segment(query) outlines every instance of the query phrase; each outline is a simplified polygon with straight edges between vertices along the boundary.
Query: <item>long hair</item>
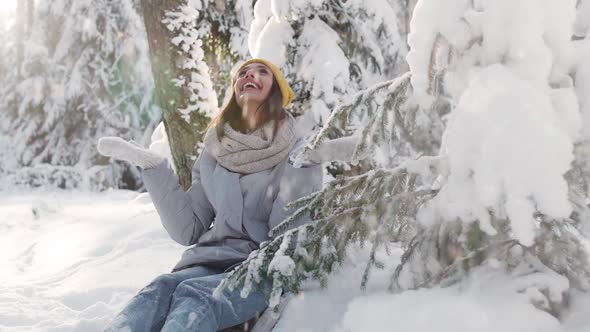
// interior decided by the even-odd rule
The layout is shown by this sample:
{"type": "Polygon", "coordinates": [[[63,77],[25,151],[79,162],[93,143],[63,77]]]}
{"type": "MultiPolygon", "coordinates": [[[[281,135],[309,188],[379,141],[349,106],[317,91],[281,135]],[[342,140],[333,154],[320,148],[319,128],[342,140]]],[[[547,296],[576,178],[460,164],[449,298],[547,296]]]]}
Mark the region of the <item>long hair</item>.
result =
{"type": "MultiPolygon", "coordinates": [[[[240,107],[237,103],[234,89],[235,79],[232,83],[232,93],[231,97],[226,105],[222,110],[210,123],[207,128],[208,131],[211,127],[215,128],[218,138],[221,139],[224,134],[224,125],[228,121],[232,128],[241,132],[246,132],[246,122],[242,115],[242,111],[240,107]]],[[[286,117],[286,112],[282,106],[282,95],[277,82],[273,76],[273,81],[269,95],[265,101],[258,107],[255,113],[261,112],[260,116],[259,127],[271,120],[274,120],[273,137],[277,133],[280,121],[286,117]]]]}

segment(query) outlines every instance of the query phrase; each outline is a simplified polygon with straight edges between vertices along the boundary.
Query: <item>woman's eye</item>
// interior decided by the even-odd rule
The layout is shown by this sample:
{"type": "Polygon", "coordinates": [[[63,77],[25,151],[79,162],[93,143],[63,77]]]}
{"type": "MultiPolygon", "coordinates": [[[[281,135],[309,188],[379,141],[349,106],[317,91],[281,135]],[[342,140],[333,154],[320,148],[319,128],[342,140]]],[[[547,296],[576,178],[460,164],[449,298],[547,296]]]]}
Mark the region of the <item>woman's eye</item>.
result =
{"type": "Polygon", "coordinates": [[[266,69],[262,69],[259,71],[263,74],[268,74],[268,71],[266,69]]]}
{"type": "Polygon", "coordinates": [[[239,77],[241,77],[245,75],[245,71],[240,71],[238,74],[239,77]]]}

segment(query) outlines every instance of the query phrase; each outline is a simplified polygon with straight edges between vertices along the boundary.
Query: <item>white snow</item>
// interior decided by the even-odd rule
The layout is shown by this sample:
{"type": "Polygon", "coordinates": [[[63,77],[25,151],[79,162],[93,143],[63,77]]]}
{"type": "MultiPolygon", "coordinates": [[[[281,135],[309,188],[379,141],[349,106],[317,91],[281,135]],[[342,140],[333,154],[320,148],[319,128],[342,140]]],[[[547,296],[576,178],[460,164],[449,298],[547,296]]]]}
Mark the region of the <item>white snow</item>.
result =
{"type": "Polygon", "coordinates": [[[568,171],[573,160],[573,145],[580,139],[583,117],[587,119],[584,62],[581,47],[575,47],[571,40],[576,12],[575,1],[545,0],[541,6],[536,0],[455,1],[444,2],[425,0],[418,2],[412,21],[412,31],[409,36],[410,52],[407,57],[412,73],[412,83],[417,101],[427,106],[433,97],[431,73],[435,70],[445,69],[444,83],[447,93],[454,104],[444,136],[441,153],[449,158],[450,174],[439,195],[422,213],[421,220],[427,224],[435,221],[460,219],[466,222],[479,220],[484,231],[494,235],[495,231],[489,222],[490,213],[510,219],[513,236],[526,246],[532,244],[537,224],[533,217],[535,210],[555,218],[567,218],[571,212],[564,175],[568,171]],[[570,76],[570,69],[577,64],[576,89],[570,76]],[[439,54],[454,54],[447,58],[436,58],[439,54]]]}
{"type": "MultiPolygon", "coordinates": [[[[100,331],[137,291],[158,275],[169,272],[185,249],[167,237],[148,195],[128,191],[114,190],[101,193],[67,191],[0,192],[0,331],[100,331]]],[[[368,255],[366,248],[352,247],[345,265],[331,280],[327,290],[317,290],[317,286],[310,284],[292,299],[274,331],[282,332],[293,331],[389,331],[393,328],[402,331],[433,331],[442,332],[503,331],[584,332],[590,330],[590,317],[586,314],[590,299],[589,294],[573,294],[571,309],[565,313],[563,323],[535,308],[526,301],[525,296],[514,291],[517,287],[506,287],[508,279],[489,273],[475,276],[458,288],[409,291],[396,295],[385,292],[391,272],[402,252],[401,248],[393,247],[391,258],[380,252],[377,257],[386,263],[386,270],[373,270],[366,295],[358,288],[368,255]]]]}
{"type": "Polygon", "coordinates": [[[417,100],[428,100],[427,93],[429,86],[428,80],[431,55],[431,50],[439,33],[449,40],[455,40],[458,46],[462,47],[468,42],[470,35],[465,21],[459,20],[467,8],[469,0],[452,0],[450,1],[419,1],[414,10],[410,26],[410,32],[408,35],[408,42],[410,49],[406,58],[412,74],[411,81],[417,100]]]}
{"type": "MultiPolygon", "coordinates": [[[[499,215],[510,217],[515,238],[527,245],[532,244],[536,222],[532,217],[535,209],[557,218],[567,218],[571,211],[567,193],[567,185],[563,175],[569,170],[573,155],[573,146],[571,138],[558,120],[550,99],[500,64],[483,69],[475,75],[456,108],[448,125],[444,145],[450,161],[450,177],[434,201],[435,209],[447,221],[458,217],[467,222],[480,220],[485,231],[495,234],[490,224],[486,224],[491,209],[499,215]]],[[[424,210],[424,220],[430,220],[426,215],[433,212],[424,210]]]]}
{"type": "Polygon", "coordinates": [[[73,191],[34,192],[0,192],[0,331],[100,331],[111,317],[143,286],[158,275],[169,272],[184,249],[170,239],[161,225],[151,202],[142,195],[127,191],[109,191],[102,193],[93,193],[73,191]]]}
{"type": "MultiPolygon", "coordinates": [[[[248,41],[249,35],[248,31],[239,27],[230,27],[231,35],[231,42],[230,40],[231,49],[235,51],[242,59],[248,58],[248,41]]],[[[250,27],[254,19],[253,14],[252,2],[247,0],[236,0],[234,7],[237,14],[237,19],[239,22],[241,27],[250,27]]]]}
{"type": "Polygon", "coordinates": [[[575,43],[575,52],[576,56],[575,67],[576,71],[575,84],[582,116],[582,128],[581,139],[590,139],[590,59],[590,40],[583,40],[575,43]]]}
{"type": "Polygon", "coordinates": [[[199,9],[202,5],[199,3],[192,7],[187,5],[181,7],[176,11],[167,12],[163,22],[170,31],[177,35],[172,40],[173,44],[184,52],[184,58],[182,68],[188,70],[191,74],[187,77],[183,77],[173,80],[178,87],[184,86],[188,93],[189,101],[185,108],[177,108],[184,120],[190,123],[190,116],[192,112],[198,112],[211,118],[218,112],[217,97],[209,72],[209,68],[204,61],[204,52],[202,48],[203,43],[199,36],[197,24],[200,17],[199,9]]]}
{"type": "Polygon", "coordinates": [[[280,68],[286,64],[287,53],[287,48],[292,39],[294,32],[289,24],[286,20],[271,16],[261,30],[259,36],[251,47],[250,52],[254,58],[263,58],[269,60],[280,68]]]}
{"type": "Polygon", "coordinates": [[[349,74],[349,61],[343,51],[338,45],[341,41],[337,33],[333,30],[324,22],[317,17],[307,21],[304,27],[299,40],[302,57],[300,66],[298,69],[299,74],[303,79],[311,84],[311,95],[315,100],[310,111],[316,116],[316,123],[322,123],[327,120],[332,110],[326,106],[332,103],[335,103],[344,97],[339,93],[345,91],[350,79],[349,74]]]}
{"type": "Polygon", "coordinates": [[[262,0],[256,2],[254,8],[254,18],[251,24],[248,36],[248,45],[251,56],[255,58],[263,58],[269,60],[280,68],[287,66],[288,57],[287,50],[289,46],[292,46],[294,32],[288,19],[290,5],[289,1],[280,1],[262,0]]]}
{"type": "Polygon", "coordinates": [[[518,332],[559,331],[559,322],[548,314],[534,309],[522,296],[516,296],[512,294],[501,294],[478,290],[474,291],[470,290],[461,295],[456,289],[435,289],[427,290],[408,291],[396,297],[385,294],[378,294],[355,299],[349,306],[340,326],[332,331],[366,331],[366,327],[370,325],[373,332],[390,331],[392,326],[401,331],[425,332],[432,331],[447,331],[518,332]]]}
{"type": "MultiPolygon", "coordinates": [[[[440,162],[445,166],[437,198],[420,213],[423,222],[460,217],[468,222],[478,219],[484,231],[494,233],[488,213],[510,217],[514,237],[527,246],[532,243],[537,225],[531,214],[537,210],[554,217],[568,217],[571,210],[564,175],[573,159],[573,144],[590,137],[590,0],[476,0],[419,1],[411,25],[408,59],[415,100],[425,106],[432,100],[430,76],[433,57],[455,56],[443,80],[452,105],[440,162]],[[431,52],[436,41],[444,52],[431,52]]],[[[143,286],[160,274],[169,272],[185,250],[166,235],[148,195],[122,190],[99,192],[43,190],[30,191],[0,191],[0,331],[99,331],[143,286]]],[[[274,331],[283,332],[363,331],[460,332],[590,332],[590,294],[573,293],[559,320],[531,305],[530,301],[560,300],[570,283],[561,275],[544,273],[513,277],[499,272],[502,262],[490,261],[458,284],[447,288],[409,290],[396,294],[386,292],[390,277],[404,249],[393,246],[391,257],[380,251],[377,259],[385,264],[385,270],[372,269],[367,292],[359,290],[370,247],[352,246],[344,266],[334,274],[325,290],[310,282],[291,301],[274,331]],[[550,291],[546,298],[540,290],[550,291]]],[[[355,62],[344,53],[339,36],[318,13],[326,0],[258,0],[253,9],[249,1],[236,1],[241,26],[250,25],[250,33],[236,30],[230,45],[246,58],[246,38],[251,55],[267,58],[309,86],[311,112],[303,127],[322,122],[351,88],[350,65],[355,62]],[[304,22],[295,44],[292,24],[296,19],[304,22]],[[288,49],[295,46],[297,60],[292,64],[288,49]]],[[[87,81],[88,55],[80,53],[68,62],[68,75],[55,74],[59,59],[67,59],[76,44],[98,34],[96,23],[81,14],[91,1],[68,7],[68,1],[39,2],[40,12],[75,15],[75,20],[67,21],[51,58],[46,47],[27,45],[29,61],[39,61],[60,79],[30,72],[14,92],[24,96],[20,111],[51,96],[44,109],[48,128],[64,115],[66,100],[89,92],[81,84],[87,81]]],[[[386,63],[401,39],[394,31],[402,26],[393,23],[383,28],[393,44],[388,49],[370,32],[380,29],[380,22],[395,21],[402,14],[394,4],[380,12],[387,0],[343,1],[343,15],[366,9],[366,25],[352,27],[367,39],[362,44],[374,51],[375,62],[386,63]]],[[[196,72],[177,81],[194,91],[185,113],[209,105],[210,115],[216,111],[211,79],[204,64],[199,36],[194,30],[173,40],[191,57],[184,65],[196,72]]],[[[133,14],[133,28],[116,54],[138,54],[133,69],[142,83],[133,94],[145,95],[140,109],[147,109],[151,88],[147,66],[147,43],[140,31],[139,16],[133,14]]],[[[46,185],[49,174],[69,187],[67,173],[76,171],[82,181],[108,182],[98,166],[83,169],[58,168],[42,173],[40,181],[29,168],[19,168],[19,178],[46,185]]],[[[318,157],[349,160],[352,138],[328,141],[318,157]]],[[[192,26],[204,2],[189,0],[175,27],[192,26]]],[[[162,123],[153,133],[150,149],[172,159],[162,123]]],[[[284,254],[286,244],[271,262],[271,271],[292,274],[295,262],[284,254]]],[[[138,112],[120,116],[109,111],[106,122],[139,129],[138,112]]],[[[0,140],[2,157],[12,154],[14,138],[0,140]]],[[[409,165],[425,171],[438,159],[427,157],[409,165]]],[[[28,121],[20,130],[27,137],[37,132],[36,121],[28,121]]],[[[34,154],[35,143],[22,158],[41,161],[46,155],[34,154]]],[[[383,79],[380,75],[363,70],[363,83],[383,79]]],[[[60,153],[65,145],[83,144],[59,139],[52,149],[60,153]]],[[[115,30],[104,36],[106,45],[115,46],[115,30]]],[[[256,257],[249,266],[250,271],[257,271],[264,257],[256,257]]],[[[258,281],[261,275],[250,273],[246,282],[258,281]]],[[[121,10],[132,12],[132,1],[126,1],[121,10]]],[[[11,178],[0,173],[3,190],[11,178]]],[[[388,151],[379,148],[379,159],[388,159],[388,151]]],[[[95,151],[90,138],[82,151],[95,151]]],[[[335,249],[331,246],[323,246],[324,255],[335,249]]],[[[107,113],[108,105],[96,105],[107,113]]],[[[100,70],[110,72],[109,63],[100,70]]]]}
{"type": "Polygon", "coordinates": [[[590,29],[590,0],[579,0],[578,2],[576,18],[574,29],[575,35],[578,36],[583,37],[587,35],[590,29]]]}
{"type": "Polygon", "coordinates": [[[373,271],[366,294],[358,289],[369,251],[357,247],[351,249],[344,268],[335,274],[327,288],[323,290],[304,290],[290,301],[274,331],[283,332],[318,332],[322,331],[339,332],[388,331],[435,332],[470,332],[474,331],[495,332],[578,332],[587,331],[590,327],[586,312],[590,296],[577,293],[573,298],[571,310],[564,312],[562,322],[545,312],[534,308],[529,302],[529,294],[516,292],[524,282],[535,284],[531,279],[510,277],[494,271],[494,268],[482,268],[464,282],[456,286],[445,288],[410,290],[395,295],[385,291],[391,272],[402,253],[401,248],[394,248],[391,258],[381,252],[378,256],[386,261],[386,269],[373,271]]]}

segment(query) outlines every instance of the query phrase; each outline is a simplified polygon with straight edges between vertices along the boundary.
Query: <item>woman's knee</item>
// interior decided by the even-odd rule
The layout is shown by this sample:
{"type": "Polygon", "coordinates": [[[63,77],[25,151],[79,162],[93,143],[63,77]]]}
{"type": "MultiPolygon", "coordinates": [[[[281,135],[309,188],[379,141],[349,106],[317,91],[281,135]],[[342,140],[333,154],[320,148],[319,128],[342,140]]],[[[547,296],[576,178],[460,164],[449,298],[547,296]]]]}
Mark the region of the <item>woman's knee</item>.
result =
{"type": "Polygon", "coordinates": [[[209,297],[212,293],[212,289],[209,288],[208,285],[201,280],[199,280],[203,278],[197,278],[193,279],[188,279],[183,281],[178,284],[174,292],[174,296],[179,297],[186,296],[209,297]]]}
{"type": "Polygon", "coordinates": [[[198,290],[202,292],[212,294],[213,290],[219,285],[224,278],[226,274],[217,274],[213,275],[187,279],[181,282],[178,286],[178,288],[188,290],[198,290]]]}
{"type": "Polygon", "coordinates": [[[168,274],[163,274],[159,276],[154,279],[146,286],[139,292],[140,294],[144,293],[148,293],[155,292],[162,290],[166,290],[171,293],[182,280],[178,278],[172,273],[166,273],[168,274]]]}

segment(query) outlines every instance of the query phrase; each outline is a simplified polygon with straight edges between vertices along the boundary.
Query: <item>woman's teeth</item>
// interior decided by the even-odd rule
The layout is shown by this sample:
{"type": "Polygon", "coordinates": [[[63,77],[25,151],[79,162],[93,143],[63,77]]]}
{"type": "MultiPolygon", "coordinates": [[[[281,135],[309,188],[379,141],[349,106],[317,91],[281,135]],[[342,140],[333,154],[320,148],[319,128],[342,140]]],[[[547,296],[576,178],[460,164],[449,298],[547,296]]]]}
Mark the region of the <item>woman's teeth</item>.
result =
{"type": "Polygon", "coordinates": [[[246,83],[243,88],[244,91],[246,88],[250,88],[257,89],[257,86],[255,84],[251,83],[246,83]]]}

